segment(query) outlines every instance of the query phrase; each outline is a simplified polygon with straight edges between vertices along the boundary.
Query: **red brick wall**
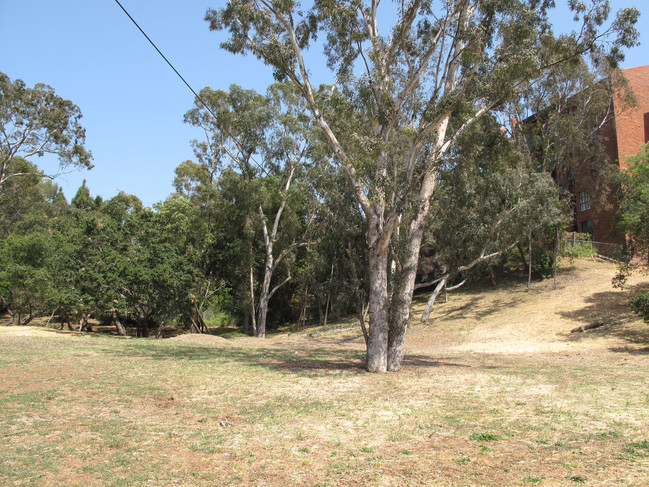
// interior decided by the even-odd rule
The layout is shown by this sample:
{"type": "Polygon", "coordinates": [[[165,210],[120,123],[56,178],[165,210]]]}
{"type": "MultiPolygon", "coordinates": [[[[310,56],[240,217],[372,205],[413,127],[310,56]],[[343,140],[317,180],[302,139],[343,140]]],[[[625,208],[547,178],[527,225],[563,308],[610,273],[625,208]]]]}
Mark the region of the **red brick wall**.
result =
{"type": "MultiPolygon", "coordinates": [[[[635,106],[630,107],[618,98],[615,103],[615,115],[602,128],[600,132],[600,139],[606,146],[606,151],[612,163],[623,170],[628,166],[624,161],[628,156],[638,152],[641,146],[646,143],[649,120],[649,65],[625,69],[622,72],[628,83],[628,87],[633,91],[636,101],[635,106]]],[[[577,201],[575,220],[578,230],[582,230],[582,222],[591,219],[594,223],[594,240],[599,242],[622,243],[623,238],[613,234],[613,229],[616,207],[613,194],[609,194],[608,203],[605,207],[594,204],[591,210],[581,212],[579,208],[579,190],[585,186],[577,181],[575,189],[575,194],[577,201]]],[[[588,177],[585,173],[578,178],[588,177]]],[[[619,84],[615,89],[620,90],[619,84]]]]}
{"type": "Polygon", "coordinates": [[[621,70],[635,96],[636,100],[636,106],[629,108],[616,108],[616,119],[617,141],[621,168],[626,169],[625,160],[627,156],[638,152],[640,148],[646,141],[646,134],[649,129],[645,126],[646,114],[649,114],[649,65],[646,65],[637,67],[621,70]]]}

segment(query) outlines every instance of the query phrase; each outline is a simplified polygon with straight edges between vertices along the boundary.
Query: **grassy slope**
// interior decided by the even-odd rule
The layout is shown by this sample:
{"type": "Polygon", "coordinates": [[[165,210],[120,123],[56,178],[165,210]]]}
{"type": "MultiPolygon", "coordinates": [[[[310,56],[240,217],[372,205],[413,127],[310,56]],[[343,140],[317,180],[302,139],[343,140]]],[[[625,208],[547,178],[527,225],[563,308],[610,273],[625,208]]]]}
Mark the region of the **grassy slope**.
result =
{"type": "MultiPolygon", "coordinates": [[[[408,336],[408,355],[401,373],[370,376],[360,368],[364,347],[356,329],[343,326],[275,337],[261,342],[250,339],[135,340],[61,333],[41,328],[0,328],[0,485],[306,485],[448,486],[563,485],[649,485],[649,335],[644,324],[632,319],[581,334],[569,334],[571,328],[597,320],[611,322],[629,315],[624,305],[627,294],[610,288],[613,266],[585,260],[560,276],[555,290],[551,282],[537,283],[529,294],[521,284],[510,283],[482,292],[472,288],[449,296],[448,303],[440,303],[430,324],[412,326],[408,336]]],[[[649,280],[637,277],[631,288],[649,280]]],[[[425,303],[415,304],[415,319],[425,303]]]]}

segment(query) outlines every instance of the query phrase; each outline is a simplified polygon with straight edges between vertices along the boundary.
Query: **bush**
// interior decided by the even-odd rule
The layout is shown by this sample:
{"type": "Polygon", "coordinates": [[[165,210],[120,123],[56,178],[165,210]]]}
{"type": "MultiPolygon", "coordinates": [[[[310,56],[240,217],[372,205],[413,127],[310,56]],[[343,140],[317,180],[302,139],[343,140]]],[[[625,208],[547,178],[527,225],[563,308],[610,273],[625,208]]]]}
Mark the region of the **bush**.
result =
{"type": "Polygon", "coordinates": [[[642,317],[645,322],[649,323],[649,291],[646,291],[635,294],[629,301],[630,307],[635,313],[642,317]]]}
{"type": "Polygon", "coordinates": [[[533,273],[538,277],[545,279],[552,277],[554,268],[554,252],[546,249],[539,249],[533,253],[532,266],[533,273]]]}
{"type": "Polygon", "coordinates": [[[566,257],[570,259],[582,257],[591,257],[598,252],[593,246],[591,242],[592,238],[590,234],[586,233],[569,233],[567,237],[562,241],[561,250],[561,256],[566,257]]]}
{"type": "Polygon", "coordinates": [[[596,250],[590,243],[582,242],[577,242],[573,245],[570,241],[570,245],[565,245],[562,249],[561,253],[563,257],[566,257],[570,259],[574,258],[587,257],[591,257],[598,252],[596,250]]]}

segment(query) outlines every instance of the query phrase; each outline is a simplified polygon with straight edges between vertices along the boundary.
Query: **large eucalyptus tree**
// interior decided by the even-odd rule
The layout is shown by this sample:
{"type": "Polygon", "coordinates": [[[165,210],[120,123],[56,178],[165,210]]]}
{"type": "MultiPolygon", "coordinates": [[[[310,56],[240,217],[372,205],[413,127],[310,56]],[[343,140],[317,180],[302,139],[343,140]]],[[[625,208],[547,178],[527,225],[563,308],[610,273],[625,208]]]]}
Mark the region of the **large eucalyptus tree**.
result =
{"type": "Polygon", "coordinates": [[[568,2],[580,27],[572,35],[554,36],[548,15],[555,2],[548,0],[415,0],[391,3],[374,0],[317,0],[303,6],[292,0],[230,0],[224,8],[207,11],[206,17],[212,29],[229,31],[229,39],[221,46],[234,53],[251,53],[274,69],[276,78],[291,80],[303,96],[316,124],[323,132],[338,162],[346,171],[366,220],[370,287],[369,309],[370,323],[366,368],[372,372],[400,369],[420,249],[442,160],[464,131],[476,121],[507,101],[516,98],[519,87],[531,80],[543,78],[556,67],[590,54],[615,62],[620,57],[620,47],[634,44],[638,36],[633,27],[638,14],[634,8],[621,11],[612,23],[606,24],[610,9],[607,1],[568,2]],[[326,89],[317,89],[308,62],[307,49],[323,49],[335,82],[326,89]],[[614,46],[605,54],[605,46],[614,46]]]}

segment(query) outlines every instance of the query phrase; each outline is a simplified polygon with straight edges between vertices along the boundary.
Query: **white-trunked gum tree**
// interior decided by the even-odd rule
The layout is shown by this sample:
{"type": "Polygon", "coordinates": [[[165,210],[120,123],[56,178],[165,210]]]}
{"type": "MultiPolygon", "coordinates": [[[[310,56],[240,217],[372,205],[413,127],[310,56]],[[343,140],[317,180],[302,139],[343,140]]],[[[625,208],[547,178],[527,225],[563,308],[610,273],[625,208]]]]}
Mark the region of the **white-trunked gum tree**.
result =
{"type": "Polygon", "coordinates": [[[304,99],[315,123],[325,136],[336,162],[345,170],[366,222],[370,294],[366,367],[369,372],[399,371],[404,357],[404,339],[409,319],[420,251],[442,162],[459,137],[475,122],[516,97],[520,86],[545,76],[558,66],[586,57],[597,62],[616,63],[621,57],[621,48],[636,44],[637,34],[633,26],[639,13],[636,9],[624,9],[610,22],[608,1],[568,2],[577,25],[573,34],[553,35],[550,19],[552,0],[416,0],[396,2],[373,0],[317,0],[302,4],[292,0],[230,0],[224,8],[207,10],[206,19],[213,30],[226,30],[229,37],[221,46],[234,54],[250,53],[273,68],[276,79],[292,81],[304,99]],[[317,88],[306,56],[309,49],[323,50],[334,84],[317,88]]]}

